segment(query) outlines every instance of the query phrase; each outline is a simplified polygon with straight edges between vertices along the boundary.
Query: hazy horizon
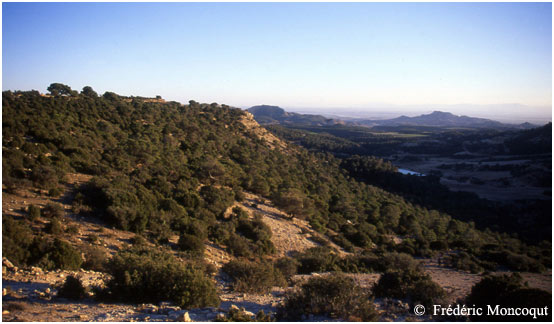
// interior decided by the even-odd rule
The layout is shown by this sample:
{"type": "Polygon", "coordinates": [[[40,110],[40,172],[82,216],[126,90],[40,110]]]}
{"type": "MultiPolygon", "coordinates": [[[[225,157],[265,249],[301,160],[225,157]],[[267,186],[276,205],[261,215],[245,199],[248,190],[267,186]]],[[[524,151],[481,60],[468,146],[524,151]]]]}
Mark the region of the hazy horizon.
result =
{"type": "Polygon", "coordinates": [[[364,111],[368,114],[418,114],[435,110],[486,118],[552,120],[552,3],[2,3],[3,29],[2,90],[38,90],[44,93],[49,83],[62,82],[77,90],[89,85],[100,93],[112,91],[122,95],[160,96],[175,101],[217,102],[239,107],[252,106],[263,102],[295,110],[342,114],[364,111]]]}
{"type": "Polygon", "coordinates": [[[418,106],[382,105],[371,108],[354,108],[342,107],[319,109],[320,108],[295,107],[283,108],[287,111],[305,114],[317,114],[327,116],[334,116],[348,118],[371,119],[389,119],[404,116],[413,117],[438,111],[451,113],[455,115],[483,118],[499,121],[505,123],[513,123],[517,124],[527,122],[540,125],[545,124],[552,121],[552,114],[543,113],[552,109],[548,107],[533,107],[517,104],[481,105],[460,104],[458,105],[426,105],[418,106]],[[514,107],[521,108],[521,110],[509,109],[505,109],[514,107]]]}

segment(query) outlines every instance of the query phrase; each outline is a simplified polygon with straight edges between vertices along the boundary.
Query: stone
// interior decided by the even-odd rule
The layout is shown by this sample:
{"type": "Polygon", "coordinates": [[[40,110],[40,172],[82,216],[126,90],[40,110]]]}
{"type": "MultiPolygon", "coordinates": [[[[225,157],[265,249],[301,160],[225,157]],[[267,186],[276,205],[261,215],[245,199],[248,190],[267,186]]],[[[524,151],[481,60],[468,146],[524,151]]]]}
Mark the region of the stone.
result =
{"type": "Polygon", "coordinates": [[[254,313],[246,310],[245,311],[244,309],[243,314],[251,317],[254,317],[255,315],[254,313]]]}
{"type": "Polygon", "coordinates": [[[9,293],[8,292],[6,288],[3,288],[2,293],[3,291],[3,296],[5,296],[9,293]]]}
{"type": "Polygon", "coordinates": [[[140,306],[139,311],[144,313],[148,313],[152,314],[153,313],[157,313],[158,311],[158,307],[152,304],[144,304],[140,306]]]}
{"type": "Polygon", "coordinates": [[[187,312],[185,312],[179,316],[176,320],[182,322],[192,322],[192,318],[191,320],[189,313],[187,312]]]}
{"type": "Polygon", "coordinates": [[[43,270],[41,268],[37,267],[31,267],[31,272],[35,274],[42,274],[43,272],[43,270]]]}
{"type": "Polygon", "coordinates": [[[229,311],[234,310],[234,311],[238,311],[240,310],[238,306],[237,308],[237,306],[233,304],[229,307],[229,311]]]}

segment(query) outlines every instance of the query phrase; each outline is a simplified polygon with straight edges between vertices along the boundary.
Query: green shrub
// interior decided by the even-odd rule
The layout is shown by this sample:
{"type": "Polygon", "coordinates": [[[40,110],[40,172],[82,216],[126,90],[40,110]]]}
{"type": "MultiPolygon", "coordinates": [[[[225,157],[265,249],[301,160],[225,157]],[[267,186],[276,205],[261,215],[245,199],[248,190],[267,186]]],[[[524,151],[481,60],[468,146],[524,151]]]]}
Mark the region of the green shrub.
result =
{"type": "Polygon", "coordinates": [[[29,218],[31,221],[35,221],[39,218],[41,213],[40,208],[36,206],[31,204],[28,208],[27,211],[29,218]]]}
{"type": "Polygon", "coordinates": [[[155,303],[169,300],[184,308],[193,308],[213,306],[219,306],[219,300],[215,285],[202,271],[189,264],[184,264],[176,259],[169,253],[161,252],[143,247],[120,251],[106,264],[107,272],[113,277],[107,284],[107,291],[105,297],[126,302],[147,303],[155,303]]]}
{"type": "Polygon", "coordinates": [[[135,235],[134,237],[130,239],[130,243],[134,245],[139,246],[146,245],[146,240],[143,236],[139,235],[135,235]]]}
{"type": "Polygon", "coordinates": [[[54,197],[59,197],[63,192],[63,190],[58,187],[54,187],[56,188],[49,189],[48,194],[49,196],[54,197]]]}
{"type": "Polygon", "coordinates": [[[31,180],[34,182],[35,186],[39,187],[43,189],[50,189],[54,188],[58,185],[60,178],[55,169],[49,166],[39,166],[32,169],[31,180]]]}
{"type": "Polygon", "coordinates": [[[218,223],[215,225],[210,227],[209,230],[209,234],[208,238],[213,242],[217,244],[226,244],[230,237],[230,231],[229,233],[230,226],[228,226],[224,223],[218,223]]]}
{"type": "Polygon", "coordinates": [[[398,268],[398,270],[388,270],[382,275],[377,283],[373,288],[373,292],[376,297],[385,298],[385,297],[403,299],[407,299],[413,304],[421,304],[426,307],[430,307],[435,304],[439,304],[446,295],[442,288],[431,280],[430,276],[415,268],[410,268],[406,269],[398,268]]]}
{"type": "Polygon", "coordinates": [[[378,315],[370,298],[369,293],[361,289],[351,278],[339,273],[335,273],[324,277],[311,277],[309,281],[302,285],[298,291],[286,295],[284,306],[279,309],[279,318],[289,321],[297,321],[302,319],[302,315],[314,314],[315,315],[326,315],[350,321],[372,321],[376,320],[378,315]]]}
{"type": "Polygon", "coordinates": [[[79,227],[75,225],[71,225],[66,227],[65,232],[69,234],[73,234],[75,235],[79,234],[79,227]]]}
{"type": "Polygon", "coordinates": [[[337,267],[342,271],[348,273],[366,273],[379,272],[382,268],[382,263],[377,256],[373,255],[361,255],[355,254],[353,255],[349,255],[337,260],[337,267]]]}
{"type": "Polygon", "coordinates": [[[230,235],[230,236],[226,243],[227,243],[227,251],[236,257],[252,257],[253,253],[250,245],[248,239],[234,233],[230,235]]]}
{"type": "Polygon", "coordinates": [[[31,257],[35,264],[47,270],[61,269],[68,270],[79,270],[83,261],[79,252],[68,243],[62,240],[56,239],[52,242],[43,238],[38,237],[35,238],[31,247],[31,257]]]}
{"type": "Polygon", "coordinates": [[[233,284],[233,289],[238,292],[259,293],[265,293],[271,290],[272,286],[284,286],[286,282],[282,274],[278,269],[274,268],[272,264],[264,261],[259,261],[255,262],[244,260],[233,260],[223,266],[222,270],[231,277],[233,284]]]}
{"type": "Polygon", "coordinates": [[[105,272],[105,265],[108,260],[105,252],[101,249],[97,247],[91,246],[86,246],[83,250],[84,252],[85,260],[82,266],[83,269],[96,271],[101,272],[105,272]]]}
{"type": "Polygon", "coordinates": [[[59,218],[54,218],[46,225],[45,229],[47,233],[55,235],[59,235],[59,234],[63,233],[63,227],[58,219],[59,218]]]}
{"type": "Polygon", "coordinates": [[[58,290],[57,297],[64,298],[76,300],[82,299],[85,297],[86,291],[85,287],[84,287],[79,279],[73,276],[68,276],[63,284],[58,290]]]}
{"type": "MultiPolygon", "coordinates": [[[[480,261],[474,256],[462,251],[460,253],[448,256],[449,257],[445,258],[447,264],[452,267],[461,270],[469,271],[472,273],[480,273],[485,270],[480,261]]],[[[494,270],[493,268],[488,270],[494,270]]]]}
{"type": "Polygon", "coordinates": [[[27,224],[22,221],[15,219],[8,215],[2,215],[2,255],[7,258],[13,263],[18,266],[23,266],[27,263],[31,255],[29,250],[30,246],[33,241],[33,233],[27,224]]]}
{"type": "Polygon", "coordinates": [[[284,277],[288,280],[298,272],[298,267],[300,266],[300,262],[297,260],[293,258],[287,257],[283,257],[278,259],[275,263],[275,267],[282,273],[284,277]]]}
{"type": "MultiPolygon", "coordinates": [[[[511,308],[539,308],[550,307],[552,304],[552,295],[546,291],[525,287],[522,283],[522,277],[517,273],[513,273],[509,275],[505,274],[497,276],[486,276],[479,282],[472,287],[471,291],[466,300],[469,305],[473,305],[486,309],[488,305],[500,305],[500,308],[506,307],[511,308]]],[[[532,321],[552,321],[552,315],[550,310],[546,316],[538,316],[536,320],[531,316],[511,316],[509,317],[485,313],[481,316],[471,316],[470,319],[474,321],[521,321],[525,322],[532,321]]]]}
{"type": "Polygon", "coordinates": [[[92,233],[90,233],[89,235],[88,233],[86,240],[91,243],[95,243],[99,242],[99,238],[96,234],[92,233]]]}
{"type": "Polygon", "coordinates": [[[392,270],[397,270],[399,269],[408,270],[423,271],[421,264],[408,254],[402,253],[388,253],[383,256],[382,260],[381,271],[392,270]]]}
{"type": "Polygon", "coordinates": [[[309,274],[313,272],[333,271],[340,270],[337,265],[340,258],[328,247],[315,247],[307,250],[295,256],[295,258],[301,263],[298,269],[298,273],[305,274],[309,274]]]}
{"type": "Polygon", "coordinates": [[[64,216],[64,210],[62,206],[58,204],[54,203],[49,203],[42,209],[41,213],[43,217],[50,218],[60,218],[64,216]]]}
{"type": "Polygon", "coordinates": [[[183,251],[190,252],[194,254],[202,255],[204,253],[205,247],[203,240],[195,236],[188,234],[184,233],[180,235],[180,237],[178,243],[179,248],[183,251]]]}
{"type": "MultiPolygon", "coordinates": [[[[503,249],[496,246],[486,249],[479,254],[479,257],[486,262],[481,261],[481,263],[490,264],[500,264],[505,266],[511,270],[515,271],[544,272],[546,269],[544,265],[538,260],[532,258],[526,255],[513,252],[506,249],[503,249]]],[[[491,271],[496,269],[487,269],[491,271]]]]}

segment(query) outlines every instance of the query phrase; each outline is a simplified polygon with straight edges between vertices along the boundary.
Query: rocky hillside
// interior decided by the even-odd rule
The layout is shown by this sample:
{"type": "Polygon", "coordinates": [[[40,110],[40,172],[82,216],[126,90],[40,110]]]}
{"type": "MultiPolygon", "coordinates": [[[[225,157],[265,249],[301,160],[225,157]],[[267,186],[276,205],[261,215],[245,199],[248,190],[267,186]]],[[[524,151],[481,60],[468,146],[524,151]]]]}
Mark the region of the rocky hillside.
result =
{"type": "MultiPolygon", "coordinates": [[[[406,305],[435,303],[452,297],[453,288],[441,287],[415,258],[441,258],[441,265],[479,273],[507,269],[545,273],[550,267],[550,245],[529,246],[510,236],[476,230],[473,225],[454,219],[446,214],[407,202],[400,196],[354,180],[340,168],[341,161],[328,154],[314,154],[268,133],[247,112],[224,105],[149,101],[139,97],[123,97],[109,91],[100,97],[87,86],[87,91],[43,96],[34,92],[3,92],[3,254],[5,258],[4,297],[5,320],[37,320],[45,311],[60,310],[44,318],[75,321],[75,310],[86,316],[78,320],[212,320],[224,316],[230,320],[313,320],[340,319],[370,321],[380,319],[413,317],[406,305]],[[318,295],[319,305],[307,301],[318,295]],[[405,287],[390,286],[399,280],[405,287]]],[[[471,280],[462,288],[469,292],[471,280]]]]}
{"type": "MultiPolygon", "coordinates": [[[[210,321],[225,317],[234,312],[253,318],[261,309],[266,313],[275,313],[284,300],[285,288],[273,287],[270,294],[249,294],[233,292],[230,279],[221,269],[222,265],[236,258],[223,247],[206,241],[205,261],[217,267],[217,274],[213,279],[217,284],[222,303],[217,307],[184,309],[169,302],[154,304],[116,304],[96,301],[94,292],[91,288],[84,299],[76,302],[57,296],[59,290],[68,276],[77,276],[86,288],[103,287],[111,276],[105,272],[81,269],[73,271],[65,270],[45,270],[39,267],[17,267],[7,259],[3,258],[3,321],[111,321],[210,321]]],[[[18,217],[32,205],[43,208],[52,203],[60,202],[66,212],[61,220],[65,230],[75,227],[77,234],[63,235],[74,247],[82,251],[92,246],[98,247],[107,255],[116,253],[127,245],[135,235],[130,232],[113,229],[93,218],[76,216],[71,210],[76,188],[90,180],[90,176],[79,174],[70,174],[62,195],[58,198],[50,197],[40,190],[23,190],[13,193],[3,192],[3,214],[18,217]],[[98,240],[90,241],[92,236],[98,236],[98,240]]],[[[276,256],[292,255],[323,244],[330,244],[342,257],[350,254],[333,243],[325,236],[315,232],[307,222],[299,219],[289,219],[287,213],[275,208],[271,202],[255,194],[245,193],[245,200],[234,203],[232,207],[244,208],[251,218],[256,213],[260,213],[273,234],[271,239],[277,250],[276,256]]],[[[481,276],[462,271],[457,271],[439,264],[436,259],[426,259],[425,271],[448,292],[448,298],[452,303],[467,296],[472,286],[480,280],[481,276]]],[[[376,303],[382,320],[397,320],[416,319],[410,313],[409,306],[401,302],[394,304],[378,299],[376,303]]],[[[551,273],[540,275],[527,273],[523,276],[530,286],[551,291],[551,273]]],[[[351,274],[359,286],[369,289],[380,279],[380,273],[351,274]]],[[[313,273],[309,275],[296,275],[291,283],[300,283],[322,274],[313,273]]],[[[328,318],[311,316],[310,320],[328,320],[328,318]]],[[[41,217],[36,223],[45,224],[49,221],[41,217]]]]}

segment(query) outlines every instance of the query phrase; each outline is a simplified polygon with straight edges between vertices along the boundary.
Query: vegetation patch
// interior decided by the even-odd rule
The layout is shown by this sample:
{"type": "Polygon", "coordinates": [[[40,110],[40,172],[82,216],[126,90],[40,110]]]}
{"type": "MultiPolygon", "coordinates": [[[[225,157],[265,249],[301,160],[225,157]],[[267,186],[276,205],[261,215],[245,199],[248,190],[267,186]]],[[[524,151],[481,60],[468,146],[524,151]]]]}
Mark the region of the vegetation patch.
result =
{"type": "Polygon", "coordinates": [[[177,260],[170,254],[143,247],[138,247],[118,252],[106,265],[107,271],[113,277],[107,284],[107,291],[101,293],[103,297],[120,301],[142,303],[156,303],[169,300],[184,308],[215,307],[220,303],[214,283],[206,276],[202,270],[177,260]]]}
{"type": "Polygon", "coordinates": [[[293,321],[305,320],[307,315],[311,314],[316,315],[326,315],[335,318],[341,318],[348,321],[375,321],[378,315],[370,298],[369,292],[362,290],[351,278],[339,273],[335,273],[322,277],[312,277],[295,292],[287,294],[284,306],[279,309],[279,317],[284,320],[293,321]]]}
{"type": "Polygon", "coordinates": [[[506,274],[498,276],[487,276],[475,285],[468,296],[466,301],[468,305],[475,305],[476,308],[482,308],[487,311],[487,305],[500,305],[500,308],[541,308],[548,307],[549,309],[547,316],[540,316],[535,319],[531,316],[512,316],[506,317],[499,314],[488,314],[485,310],[482,316],[472,316],[470,320],[479,321],[521,321],[525,322],[532,321],[543,321],[548,322],[552,321],[552,314],[550,310],[552,303],[552,295],[544,290],[529,288],[523,284],[523,279],[517,272],[509,275],[506,274]]]}
{"type": "Polygon", "coordinates": [[[273,286],[284,286],[286,281],[282,273],[270,263],[266,261],[251,261],[240,259],[231,261],[223,266],[222,270],[231,277],[233,284],[233,289],[238,292],[257,293],[266,293],[270,291],[273,286]]]}

